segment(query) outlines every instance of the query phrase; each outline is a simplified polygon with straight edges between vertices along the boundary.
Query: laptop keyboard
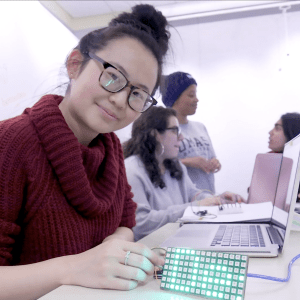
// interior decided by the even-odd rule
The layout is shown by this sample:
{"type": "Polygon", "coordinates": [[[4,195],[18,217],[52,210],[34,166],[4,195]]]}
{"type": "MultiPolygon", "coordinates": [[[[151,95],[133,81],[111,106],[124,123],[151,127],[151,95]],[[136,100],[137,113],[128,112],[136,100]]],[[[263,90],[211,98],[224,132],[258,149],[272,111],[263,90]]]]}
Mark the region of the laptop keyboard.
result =
{"type": "Polygon", "coordinates": [[[265,247],[265,245],[260,225],[220,225],[218,230],[212,242],[211,246],[215,246],[219,245],[223,246],[246,247],[265,247]]]}

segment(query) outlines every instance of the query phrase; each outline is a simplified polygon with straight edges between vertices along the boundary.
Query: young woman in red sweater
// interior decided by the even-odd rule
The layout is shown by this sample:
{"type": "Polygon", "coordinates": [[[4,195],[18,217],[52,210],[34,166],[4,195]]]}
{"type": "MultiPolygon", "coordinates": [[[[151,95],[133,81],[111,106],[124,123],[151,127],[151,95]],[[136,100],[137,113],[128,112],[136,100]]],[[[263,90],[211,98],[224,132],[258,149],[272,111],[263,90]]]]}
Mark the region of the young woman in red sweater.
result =
{"type": "Polygon", "coordinates": [[[79,285],[84,287],[129,290],[134,288],[152,274],[155,265],[162,265],[164,261],[146,246],[133,242],[132,228],[135,224],[135,204],[126,178],[122,150],[119,140],[113,132],[131,123],[157,102],[152,96],[159,85],[163,58],[168,50],[169,34],[165,17],[149,5],[134,6],[132,13],[123,13],[111,21],[108,27],[86,34],[69,56],[66,65],[70,81],[65,97],[54,95],[45,95],[31,108],[26,109],[22,115],[0,122],[0,299],[35,299],[64,284],[79,285]]]}

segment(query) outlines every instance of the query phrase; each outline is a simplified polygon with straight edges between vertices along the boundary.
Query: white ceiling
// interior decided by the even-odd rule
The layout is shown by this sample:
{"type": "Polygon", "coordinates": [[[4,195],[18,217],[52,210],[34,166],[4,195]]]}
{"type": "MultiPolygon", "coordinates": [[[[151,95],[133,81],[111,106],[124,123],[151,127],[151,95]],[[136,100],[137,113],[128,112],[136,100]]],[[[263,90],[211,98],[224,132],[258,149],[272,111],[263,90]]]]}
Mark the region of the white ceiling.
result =
{"type": "Polygon", "coordinates": [[[280,13],[279,6],[290,6],[294,9],[300,10],[300,1],[277,0],[273,1],[269,0],[265,1],[244,1],[240,0],[228,1],[222,0],[216,1],[212,0],[208,1],[196,1],[194,0],[178,1],[102,1],[73,1],[53,0],[49,1],[39,1],[45,7],[62,23],[79,38],[80,38],[88,32],[97,28],[105,27],[113,17],[117,16],[121,11],[130,11],[135,4],[145,3],[153,5],[165,15],[171,25],[185,25],[192,22],[205,22],[218,21],[224,19],[252,16],[256,14],[260,14],[280,13]]]}
{"type": "Polygon", "coordinates": [[[131,7],[141,3],[147,3],[157,7],[169,5],[179,3],[185,1],[62,1],[57,1],[58,5],[64,9],[71,17],[76,18],[93,16],[106,14],[110,14],[115,12],[126,11],[130,11],[131,7]]]}

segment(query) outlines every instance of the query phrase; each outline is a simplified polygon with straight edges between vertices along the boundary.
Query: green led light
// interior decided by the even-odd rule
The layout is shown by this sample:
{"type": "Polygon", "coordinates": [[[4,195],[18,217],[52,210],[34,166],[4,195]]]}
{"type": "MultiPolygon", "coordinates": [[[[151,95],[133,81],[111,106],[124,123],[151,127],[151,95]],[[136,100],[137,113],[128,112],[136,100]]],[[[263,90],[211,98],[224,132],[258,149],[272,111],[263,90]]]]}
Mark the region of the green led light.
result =
{"type": "Polygon", "coordinates": [[[163,275],[161,281],[161,289],[197,295],[211,299],[232,300],[244,300],[247,274],[248,261],[248,257],[237,254],[198,250],[183,248],[168,248],[166,255],[166,259],[163,271],[163,275]]]}

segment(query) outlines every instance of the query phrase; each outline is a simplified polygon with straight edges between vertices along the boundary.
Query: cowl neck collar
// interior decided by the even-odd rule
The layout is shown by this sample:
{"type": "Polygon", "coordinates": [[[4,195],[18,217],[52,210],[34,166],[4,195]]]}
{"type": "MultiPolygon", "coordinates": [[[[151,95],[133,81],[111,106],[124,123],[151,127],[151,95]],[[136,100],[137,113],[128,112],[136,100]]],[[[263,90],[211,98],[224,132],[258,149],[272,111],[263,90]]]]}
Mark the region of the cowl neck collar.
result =
{"type": "Polygon", "coordinates": [[[70,205],[74,207],[79,213],[88,218],[93,218],[107,212],[111,206],[117,190],[119,171],[119,154],[117,150],[119,142],[118,139],[114,133],[100,134],[87,146],[80,144],[74,134],[68,126],[58,106],[63,99],[63,97],[56,95],[46,95],[39,100],[32,108],[26,109],[25,113],[29,114],[48,159],[58,179],[61,189],[70,205]]]}

